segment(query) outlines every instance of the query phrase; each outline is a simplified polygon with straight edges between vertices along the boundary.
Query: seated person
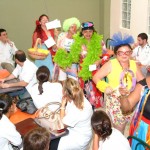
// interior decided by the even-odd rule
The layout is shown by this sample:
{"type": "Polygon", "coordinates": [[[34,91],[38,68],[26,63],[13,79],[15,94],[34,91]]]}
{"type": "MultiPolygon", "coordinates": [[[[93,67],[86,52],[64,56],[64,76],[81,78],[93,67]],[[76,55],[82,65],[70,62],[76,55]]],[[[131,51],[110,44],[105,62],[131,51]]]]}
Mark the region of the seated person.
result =
{"type": "Polygon", "coordinates": [[[17,130],[16,129],[13,123],[9,120],[10,116],[14,113],[15,109],[15,104],[14,106],[13,100],[9,95],[3,94],[4,95],[0,95],[0,150],[13,150],[12,145],[17,146],[21,145],[22,141],[21,136],[17,130]]]}
{"type": "Polygon", "coordinates": [[[62,85],[59,83],[53,83],[49,81],[50,77],[50,73],[49,69],[45,66],[40,66],[42,67],[39,67],[36,73],[36,75],[38,82],[37,84],[34,84],[31,90],[31,96],[33,100],[34,104],[36,107],[38,109],[45,106],[47,103],[52,102],[60,102],[61,104],[62,96],[62,85]]]}
{"type": "Polygon", "coordinates": [[[92,117],[91,120],[91,124],[94,131],[93,149],[91,150],[131,150],[129,143],[125,136],[118,130],[114,128],[112,128],[111,122],[109,117],[108,116],[105,112],[101,110],[98,110],[94,112],[92,117]]]}
{"type": "Polygon", "coordinates": [[[71,78],[69,78],[64,82],[63,89],[64,96],[62,100],[62,105],[60,111],[60,115],[62,119],[63,123],[68,130],[69,130],[69,134],[68,134],[64,136],[59,139],[52,140],[50,144],[50,149],[53,150],[57,150],[55,149],[62,150],[86,150],[90,141],[92,137],[91,120],[92,113],[93,113],[91,104],[90,103],[84,96],[83,91],[77,81],[71,78]]]}
{"type": "Polygon", "coordinates": [[[17,51],[17,49],[14,43],[15,42],[10,41],[8,38],[7,33],[5,29],[0,29],[0,67],[4,68],[2,69],[7,69],[11,74],[14,69],[14,65],[13,56],[14,56],[16,51],[17,51]]]}
{"type": "Polygon", "coordinates": [[[150,66],[150,47],[148,43],[148,35],[145,33],[140,33],[137,37],[137,39],[138,43],[137,41],[138,46],[136,46],[133,50],[132,56],[134,60],[135,59],[138,65],[141,66],[141,70],[144,76],[148,75],[147,74],[147,70],[150,66]]]}
{"type": "Polygon", "coordinates": [[[15,55],[15,60],[17,64],[17,65],[13,72],[12,73],[12,74],[7,77],[3,79],[0,79],[0,80],[2,83],[0,85],[2,88],[16,87],[18,86],[25,87],[25,89],[23,90],[11,93],[11,96],[23,95],[22,96],[21,98],[30,97],[30,94],[29,94],[33,85],[37,82],[36,78],[36,74],[37,68],[34,63],[33,63],[27,59],[25,54],[24,51],[20,50],[18,50],[15,55]],[[19,78],[20,81],[13,83],[4,83],[5,81],[10,80],[15,78],[19,78]]]}
{"type": "Polygon", "coordinates": [[[50,137],[50,133],[44,128],[40,127],[29,131],[29,132],[25,134],[23,141],[23,150],[49,150],[50,137]]]}

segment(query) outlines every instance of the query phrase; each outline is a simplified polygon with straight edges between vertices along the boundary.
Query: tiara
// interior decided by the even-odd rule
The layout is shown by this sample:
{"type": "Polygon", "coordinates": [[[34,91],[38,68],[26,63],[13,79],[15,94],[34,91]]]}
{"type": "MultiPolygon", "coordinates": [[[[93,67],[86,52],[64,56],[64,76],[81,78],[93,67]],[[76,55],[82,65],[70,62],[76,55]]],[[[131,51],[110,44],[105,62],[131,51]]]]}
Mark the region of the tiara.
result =
{"type": "Polygon", "coordinates": [[[132,36],[127,34],[122,35],[121,32],[117,32],[119,33],[115,33],[112,37],[111,39],[112,39],[109,44],[112,46],[115,46],[113,47],[125,44],[130,44],[134,43],[134,40],[132,36]]]}

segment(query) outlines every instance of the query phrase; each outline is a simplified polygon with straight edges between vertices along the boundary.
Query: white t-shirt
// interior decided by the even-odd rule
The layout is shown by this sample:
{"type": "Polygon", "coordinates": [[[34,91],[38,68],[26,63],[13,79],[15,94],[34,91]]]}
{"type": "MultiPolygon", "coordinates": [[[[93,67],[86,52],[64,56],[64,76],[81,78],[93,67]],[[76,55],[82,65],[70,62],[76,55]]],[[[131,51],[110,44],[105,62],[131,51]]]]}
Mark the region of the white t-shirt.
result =
{"type": "Polygon", "coordinates": [[[71,104],[69,101],[67,104],[65,112],[66,114],[64,118],[63,119],[63,123],[68,126],[69,134],[65,136],[61,137],[60,142],[59,140],[58,150],[86,150],[89,143],[92,137],[91,121],[91,117],[93,113],[91,104],[89,102],[85,97],[84,99],[84,106],[83,110],[78,109],[74,104],[72,100],[71,104]]]}
{"type": "Polygon", "coordinates": [[[136,61],[138,61],[143,65],[150,65],[150,47],[147,43],[143,48],[140,46],[138,46],[133,50],[132,57],[135,58],[136,61]]]}
{"type": "Polygon", "coordinates": [[[17,146],[19,146],[22,142],[21,136],[17,130],[16,129],[13,123],[11,123],[9,119],[8,119],[4,114],[0,120],[0,150],[13,150],[11,145],[10,142],[14,145],[17,146]]]}
{"type": "Polygon", "coordinates": [[[4,62],[9,63],[13,65],[14,65],[13,56],[17,50],[17,49],[14,43],[12,42],[11,41],[11,45],[8,43],[3,43],[1,40],[0,42],[0,63],[4,62]]]}
{"type": "Polygon", "coordinates": [[[27,84],[26,88],[30,94],[32,86],[36,83],[37,83],[36,75],[37,67],[36,65],[27,59],[25,60],[27,61],[25,61],[23,66],[21,68],[21,66],[17,64],[17,65],[13,72],[12,73],[16,78],[18,77],[20,81],[24,81],[28,83],[28,86],[27,84]]]}
{"type": "Polygon", "coordinates": [[[45,82],[42,84],[43,90],[43,92],[40,96],[39,94],[38,85],[39,85],[38,83],[34,85],[33,86],[31,92],[31,96],[36,107],[38,109],[46,105],[47,103],[52,102],[60,102],[61,104],[62,96],[62,85],[59,83],[51,83],[48,81],[49,82],[45,82]]]}
{"type": "Polygon", "coordinates": [[[99,149],[97,150],[131,150],[129,143],[126,137],[118,130],[114,128],[112,128],[112,133],[108,138],[107,137],[105,141],[100,141],[99,144],[99,149]]]}

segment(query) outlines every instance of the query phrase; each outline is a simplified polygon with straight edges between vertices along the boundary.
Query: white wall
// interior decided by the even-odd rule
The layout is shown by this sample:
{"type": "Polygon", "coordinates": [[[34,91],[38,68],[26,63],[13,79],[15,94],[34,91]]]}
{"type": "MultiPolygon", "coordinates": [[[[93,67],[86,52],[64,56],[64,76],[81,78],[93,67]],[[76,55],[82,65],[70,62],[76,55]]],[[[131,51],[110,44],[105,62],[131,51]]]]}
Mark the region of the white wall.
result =
{"type": "Polygon", "coordinates": [[[131,20],[130,29],[128,29],[122,28],[121,17],[122,19],[122,14],[121,10],[122,6],[122,0],[111,0],[111,4],[110,17],[110,37],[115,33],[119,31],[123,33],[127,33],[133,36],[136,42],[137,35],[142,32],[143,32],[147,33],[148,19],[148,0],[131,0],[131,20]]]}

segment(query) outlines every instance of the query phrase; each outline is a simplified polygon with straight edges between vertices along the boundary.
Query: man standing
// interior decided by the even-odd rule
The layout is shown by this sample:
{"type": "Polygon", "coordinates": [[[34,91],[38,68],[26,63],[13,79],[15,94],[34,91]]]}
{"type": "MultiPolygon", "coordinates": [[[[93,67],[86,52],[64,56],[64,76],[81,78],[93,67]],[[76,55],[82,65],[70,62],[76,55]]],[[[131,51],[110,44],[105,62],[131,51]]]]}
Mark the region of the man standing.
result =
{"type": "Polygon", "coordinates": [[[7,69],[11,74],[14,69],[14,65],[13,56],[17,50],[17,49],[14,43],[8,39],[7,33],[5,29],[0,29],[0,65],[3,69],[7,69]]]}
{"type": "Polygon", "coordinates": [[[150,64],[150,47],[148,43],[148,37],[146,33],[140,33],[137,38],[138,44],[138,46],[134,49],[133,50],[132,57],[136,60],[138,65],[141,66],[141,70],[144,76],[145,75],[146,77],[147,73],[147,70],[150,64]]]}
{"type": "Polygon", "coordinates": [[[24,51],[20,50],[18,50],[15,55],[15,60],[17,64],[16,68],[14,70],[11,75],[10,75],[7,77],[3,79],[0,79],[1,83],[2,81],[1,86],[3,88],[15,87],[20,86],[25,87],[25,90],[19,91],[15,93],[16,92],[11,93],[11,96],[14,96],[21,95],[21,98],[25,98],[30,96],[30,94],[29,94],[33,85],[37,82],[36,75],[37,68],[36,65],[27,59],[25,54],[24,51]],[[14,83],[4,83],[5,81],[10,80],[15,78],[19,78],[19,81],[14,83]]]}

